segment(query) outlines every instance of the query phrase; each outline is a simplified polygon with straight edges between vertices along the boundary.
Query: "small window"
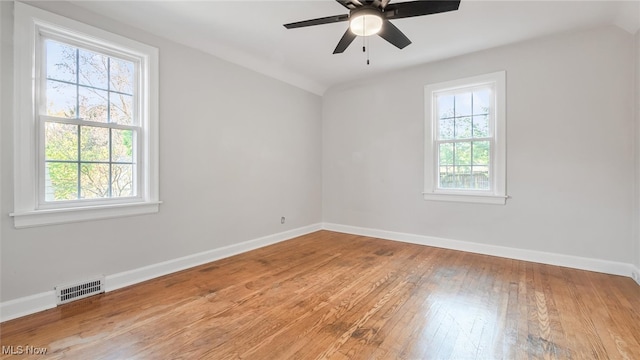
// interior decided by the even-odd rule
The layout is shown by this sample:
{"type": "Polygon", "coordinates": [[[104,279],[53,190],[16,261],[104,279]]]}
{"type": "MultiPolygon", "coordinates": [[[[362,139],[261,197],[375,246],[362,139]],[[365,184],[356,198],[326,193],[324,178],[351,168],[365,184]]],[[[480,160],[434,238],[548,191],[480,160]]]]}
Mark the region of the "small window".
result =
{"type": "Polygon", "coordinates": [[[15,164],[16,177],[14,222],[16,227],[24,227],[158,212],[158,172],[157,49],[21,3],[15,3],[16,62],[15,71],[17,109],[16,113],[15,164]]]}
{"type": "Polygon", "coordinates": [[[425,86],[425,102],[426,106],[425,123],[425,186],[424,197],[428,200],[437,200],[504,204],[506,199],[505,182],[505,72],[491,74],[430,85],[425,86]]]}

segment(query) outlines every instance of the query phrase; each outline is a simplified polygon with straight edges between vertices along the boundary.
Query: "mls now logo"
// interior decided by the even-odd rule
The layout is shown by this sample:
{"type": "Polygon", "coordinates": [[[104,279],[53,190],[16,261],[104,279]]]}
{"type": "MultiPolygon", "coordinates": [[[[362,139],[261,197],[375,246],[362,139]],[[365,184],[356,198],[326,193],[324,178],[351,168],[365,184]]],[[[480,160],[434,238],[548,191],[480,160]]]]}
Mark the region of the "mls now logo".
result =
{"type": "Polygon", "coordinates": [[[30,346],[29,344],[25,346],[2,346],[2,355],[46,355],[47,351],[47,348],[30,346]]]}

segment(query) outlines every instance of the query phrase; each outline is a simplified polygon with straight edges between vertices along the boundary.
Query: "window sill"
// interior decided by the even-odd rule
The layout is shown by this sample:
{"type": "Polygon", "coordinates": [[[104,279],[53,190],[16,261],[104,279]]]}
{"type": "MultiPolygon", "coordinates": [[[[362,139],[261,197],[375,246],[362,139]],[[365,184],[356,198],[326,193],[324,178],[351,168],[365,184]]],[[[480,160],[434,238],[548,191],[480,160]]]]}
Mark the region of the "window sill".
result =
{"type": "Polygon", "coordinates": [[[31,211],[17,212],[8,214],[14,218],[14,227],[18,229],[40,226],[60,224],[103,219],[132,216],[137,215],[156,213],[159,211],[159,205],[163,202],[157,201],[152,202],[146,202],[109,205],[92,206],[58,209],[37,210],[31,211]]]}
{"type": "Polygon", "coordinates": [[[459,202],[468,203],[495,204],[493,205],[505,205],[507,197],[509,196],[486,195],[456,194],[436,193],[423,193],[423,194],[425,200],[434,201],[459,202]]]}

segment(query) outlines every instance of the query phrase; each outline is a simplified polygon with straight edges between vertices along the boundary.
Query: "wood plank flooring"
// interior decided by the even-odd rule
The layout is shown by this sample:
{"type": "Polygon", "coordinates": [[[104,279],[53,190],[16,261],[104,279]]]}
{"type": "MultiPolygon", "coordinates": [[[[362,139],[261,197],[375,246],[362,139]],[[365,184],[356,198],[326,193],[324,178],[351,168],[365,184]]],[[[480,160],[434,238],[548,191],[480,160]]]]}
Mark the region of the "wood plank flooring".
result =
{"type": "Polygon", "coordinates": [[[47,355],[31,358],[111,359],[503,359],[640,359],[640,287],[629,278],[325,231],[315,233],[109,293],[82,300],[40,313],[0,324],[2,359],[26,357],[6,354],[22,345],[47,349],[47,355]]]}

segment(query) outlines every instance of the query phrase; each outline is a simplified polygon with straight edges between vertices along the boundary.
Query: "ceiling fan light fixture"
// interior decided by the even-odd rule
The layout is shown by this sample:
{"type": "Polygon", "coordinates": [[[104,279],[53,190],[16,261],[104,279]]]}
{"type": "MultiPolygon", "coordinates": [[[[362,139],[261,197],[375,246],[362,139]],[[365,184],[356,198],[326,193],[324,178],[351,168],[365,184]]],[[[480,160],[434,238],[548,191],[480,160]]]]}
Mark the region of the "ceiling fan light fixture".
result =
{"type": "Polygon", "coordinates": [[[368,36],[376,34],[381,30],[383,23],[380,11],[369,8],[359,8],[358,11],[353,11],[350,17],[350,29],[355,35],[362,36],[368,36]]]}

